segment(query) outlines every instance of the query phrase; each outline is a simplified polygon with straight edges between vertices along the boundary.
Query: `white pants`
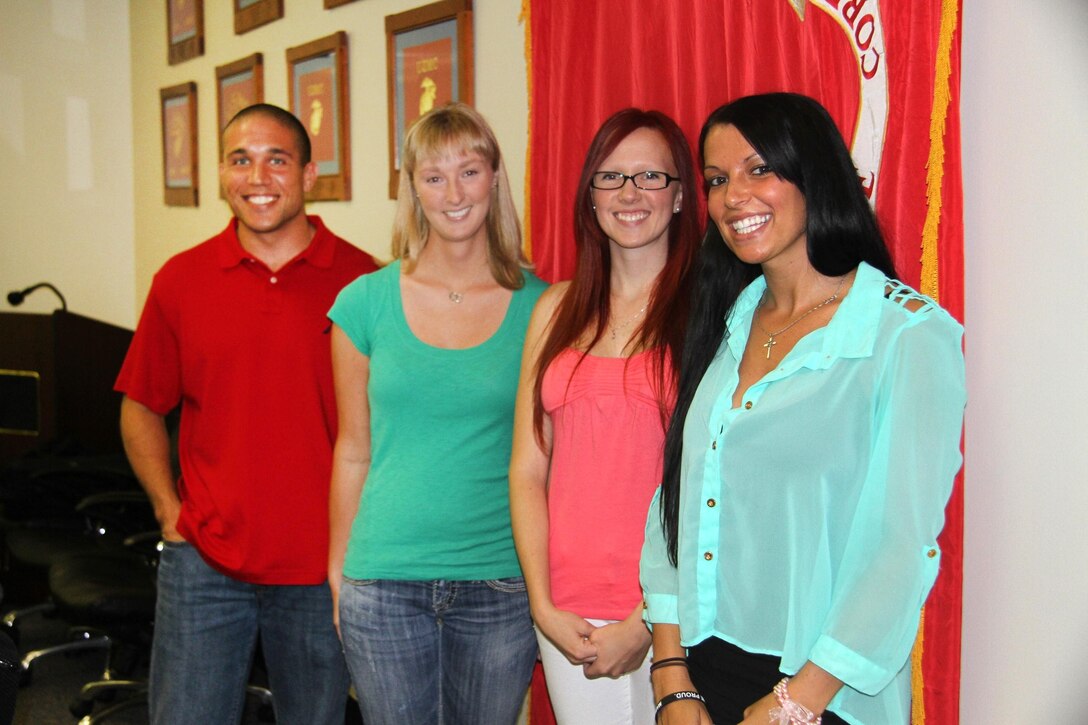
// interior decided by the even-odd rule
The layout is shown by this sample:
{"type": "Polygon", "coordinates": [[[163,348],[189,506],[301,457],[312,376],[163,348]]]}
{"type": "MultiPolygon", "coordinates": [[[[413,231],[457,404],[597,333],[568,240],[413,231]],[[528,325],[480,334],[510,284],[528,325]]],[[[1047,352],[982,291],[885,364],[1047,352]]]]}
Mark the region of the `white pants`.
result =
{"type": "MultiPolygon", "coordinates": [[[[649,651],[639,669],[614,679],[606,677],[586,679],[582,665],[573,665],[538,629],[537,636],[550,699],[558,725],[654,725],[655,708],[649,671],[652,656],[649,651]]],[[[609,620],[590,620],[597,627],[614,622],[609,620]]]]}

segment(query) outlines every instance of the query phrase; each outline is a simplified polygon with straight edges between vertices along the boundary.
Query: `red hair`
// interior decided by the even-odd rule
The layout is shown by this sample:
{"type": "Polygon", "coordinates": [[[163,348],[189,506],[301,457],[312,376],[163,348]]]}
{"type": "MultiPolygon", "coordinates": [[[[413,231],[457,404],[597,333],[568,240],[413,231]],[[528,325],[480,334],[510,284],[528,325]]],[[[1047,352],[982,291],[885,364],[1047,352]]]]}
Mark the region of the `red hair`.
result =
{"type": "Polygon", "coordinates": [[[656,131],[663,137],[673,159],[683,194],[681,209],[669,222],[667,259],[650,293],[645,316],[633,336],[634,350],[653,350],[653,379],[664,426],[672,406],[689,309],[689,279],[701,238],[698,205],[698,189],[691,149],[681,129],[670,117],[658,111],[629,108],[615,113],[602,124],[590,145],[575,193],[574,230],[576,261],[574,276],[553,317],[551,326],[540,353],[534,388],[534,428],[539,438],[543,429],[542,383],[544,371],[559,354],[579,341],[587,330],[593,332],[586,351],[601,339],[610,313],[610,277],[611,265],[609,240],[598,223],[591,196],[591,180],[600,165],[626,137],[636,130],[646,128],[656,131]]]}

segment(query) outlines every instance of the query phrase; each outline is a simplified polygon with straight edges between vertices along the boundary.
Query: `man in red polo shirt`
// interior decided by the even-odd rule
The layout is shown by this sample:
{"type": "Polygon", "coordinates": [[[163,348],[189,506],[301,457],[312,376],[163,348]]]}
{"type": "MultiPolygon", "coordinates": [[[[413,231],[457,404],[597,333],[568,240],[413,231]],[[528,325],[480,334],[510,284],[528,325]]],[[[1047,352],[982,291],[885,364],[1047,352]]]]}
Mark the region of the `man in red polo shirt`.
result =
{"type": "Polygon", "coordinates": [[[328,488],[336,421],[326,313],[342,286],[377,267],[371,257],[331,233],[318,217],[305,215],[304,196],[318,177],[306,130],[293,115],[275,106],[259,104],[240,111],[224,130],[220,182],[235,217],[222,233],[170,259],[157,274],[115,389],[124,393],[120,424],[127,454],[156,511],[165,544],[160,563],[150,694],[151,722],[158,724],[237,722],[243,709],[246,682],[258,634],[268,669],[278,722],[290,724],[343,723],[348,679],[333,621],[327,582],[328,488]],[[165,415],[181,404],[178,446],[181,476],[173,478],[165,415]]]}

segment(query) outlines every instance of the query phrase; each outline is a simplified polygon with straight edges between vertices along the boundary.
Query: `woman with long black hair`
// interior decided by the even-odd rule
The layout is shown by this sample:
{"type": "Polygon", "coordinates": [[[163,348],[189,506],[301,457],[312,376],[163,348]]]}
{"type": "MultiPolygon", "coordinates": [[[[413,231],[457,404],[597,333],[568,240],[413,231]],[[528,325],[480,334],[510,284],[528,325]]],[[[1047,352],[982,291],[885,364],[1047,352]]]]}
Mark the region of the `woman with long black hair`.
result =
{"type": "Polygon", "coordinates": [[[700,146],[711,223],[700,256],[675,413],[668,433],[663,487],[650,512],[640,568],[649,621],[653,624],[654,688],[660,723],[797,723],[906,724],[910,717],[910,650],[917,631],[919,612],[938,572],[943,513],[961,458],[959,445],[965,394],[960,325],[934,302],[900,282],[842,138],[826,110],[810,97],[780,93],[741,98],[712,112],[701,133],[700,146]]]}

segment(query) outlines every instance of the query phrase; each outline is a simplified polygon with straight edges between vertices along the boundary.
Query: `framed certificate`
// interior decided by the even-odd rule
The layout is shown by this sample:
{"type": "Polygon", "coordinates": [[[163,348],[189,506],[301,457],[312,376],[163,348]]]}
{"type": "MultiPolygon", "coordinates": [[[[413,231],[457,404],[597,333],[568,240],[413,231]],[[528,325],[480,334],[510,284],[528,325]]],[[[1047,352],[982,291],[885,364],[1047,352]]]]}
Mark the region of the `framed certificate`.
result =
{"type": "MultiPolygon", "coordinates": [[[[216,67],[217,91],[217,130],[221,134],[226,125],[239,110],[264,101],[263,66],[262,54],[256,53],[239,60],[216,67]]],[[[220,137],[220,157],[222,156],[221,139],[220,137]]]]}
{"type": "Polygon", "coordinates": [[[347,35],[343,30],[332,35],[287,50],[289,97],[289,109],[300,119],[309,133],[312,147],[312,159],[318,166],[318,179],[306,200],[351,200],[349,103],[347,35]]]}
{"type": "Polygon", "coordinates": [[[431,4],[386,17],[388,98],[389,112],[389,197],[396,198],[399,181],[401,147],[407,128],[418,118],[432,108],[452,101],[473,102],[473,45],[471,0],[443,0],[431,4]]]}
{"type": "Polygon", "coordinates": [[[283,17],[284,12],[283,0],[233,0],[234,10],[234,33],[239,35],[283,17]]]}
{"type": "Polygon", "coordinates": [[[203,0],[166,0],[168,47],[168,63],[174,65],[204,54],[203,0]]]}
{"type": "Polygon", "coordinates": [[[161,105],[164,182],[164,199],[167,206],[198,206],[198,186],[197,99],[195,82],[188,82],[160,90],[161,105]]]}

